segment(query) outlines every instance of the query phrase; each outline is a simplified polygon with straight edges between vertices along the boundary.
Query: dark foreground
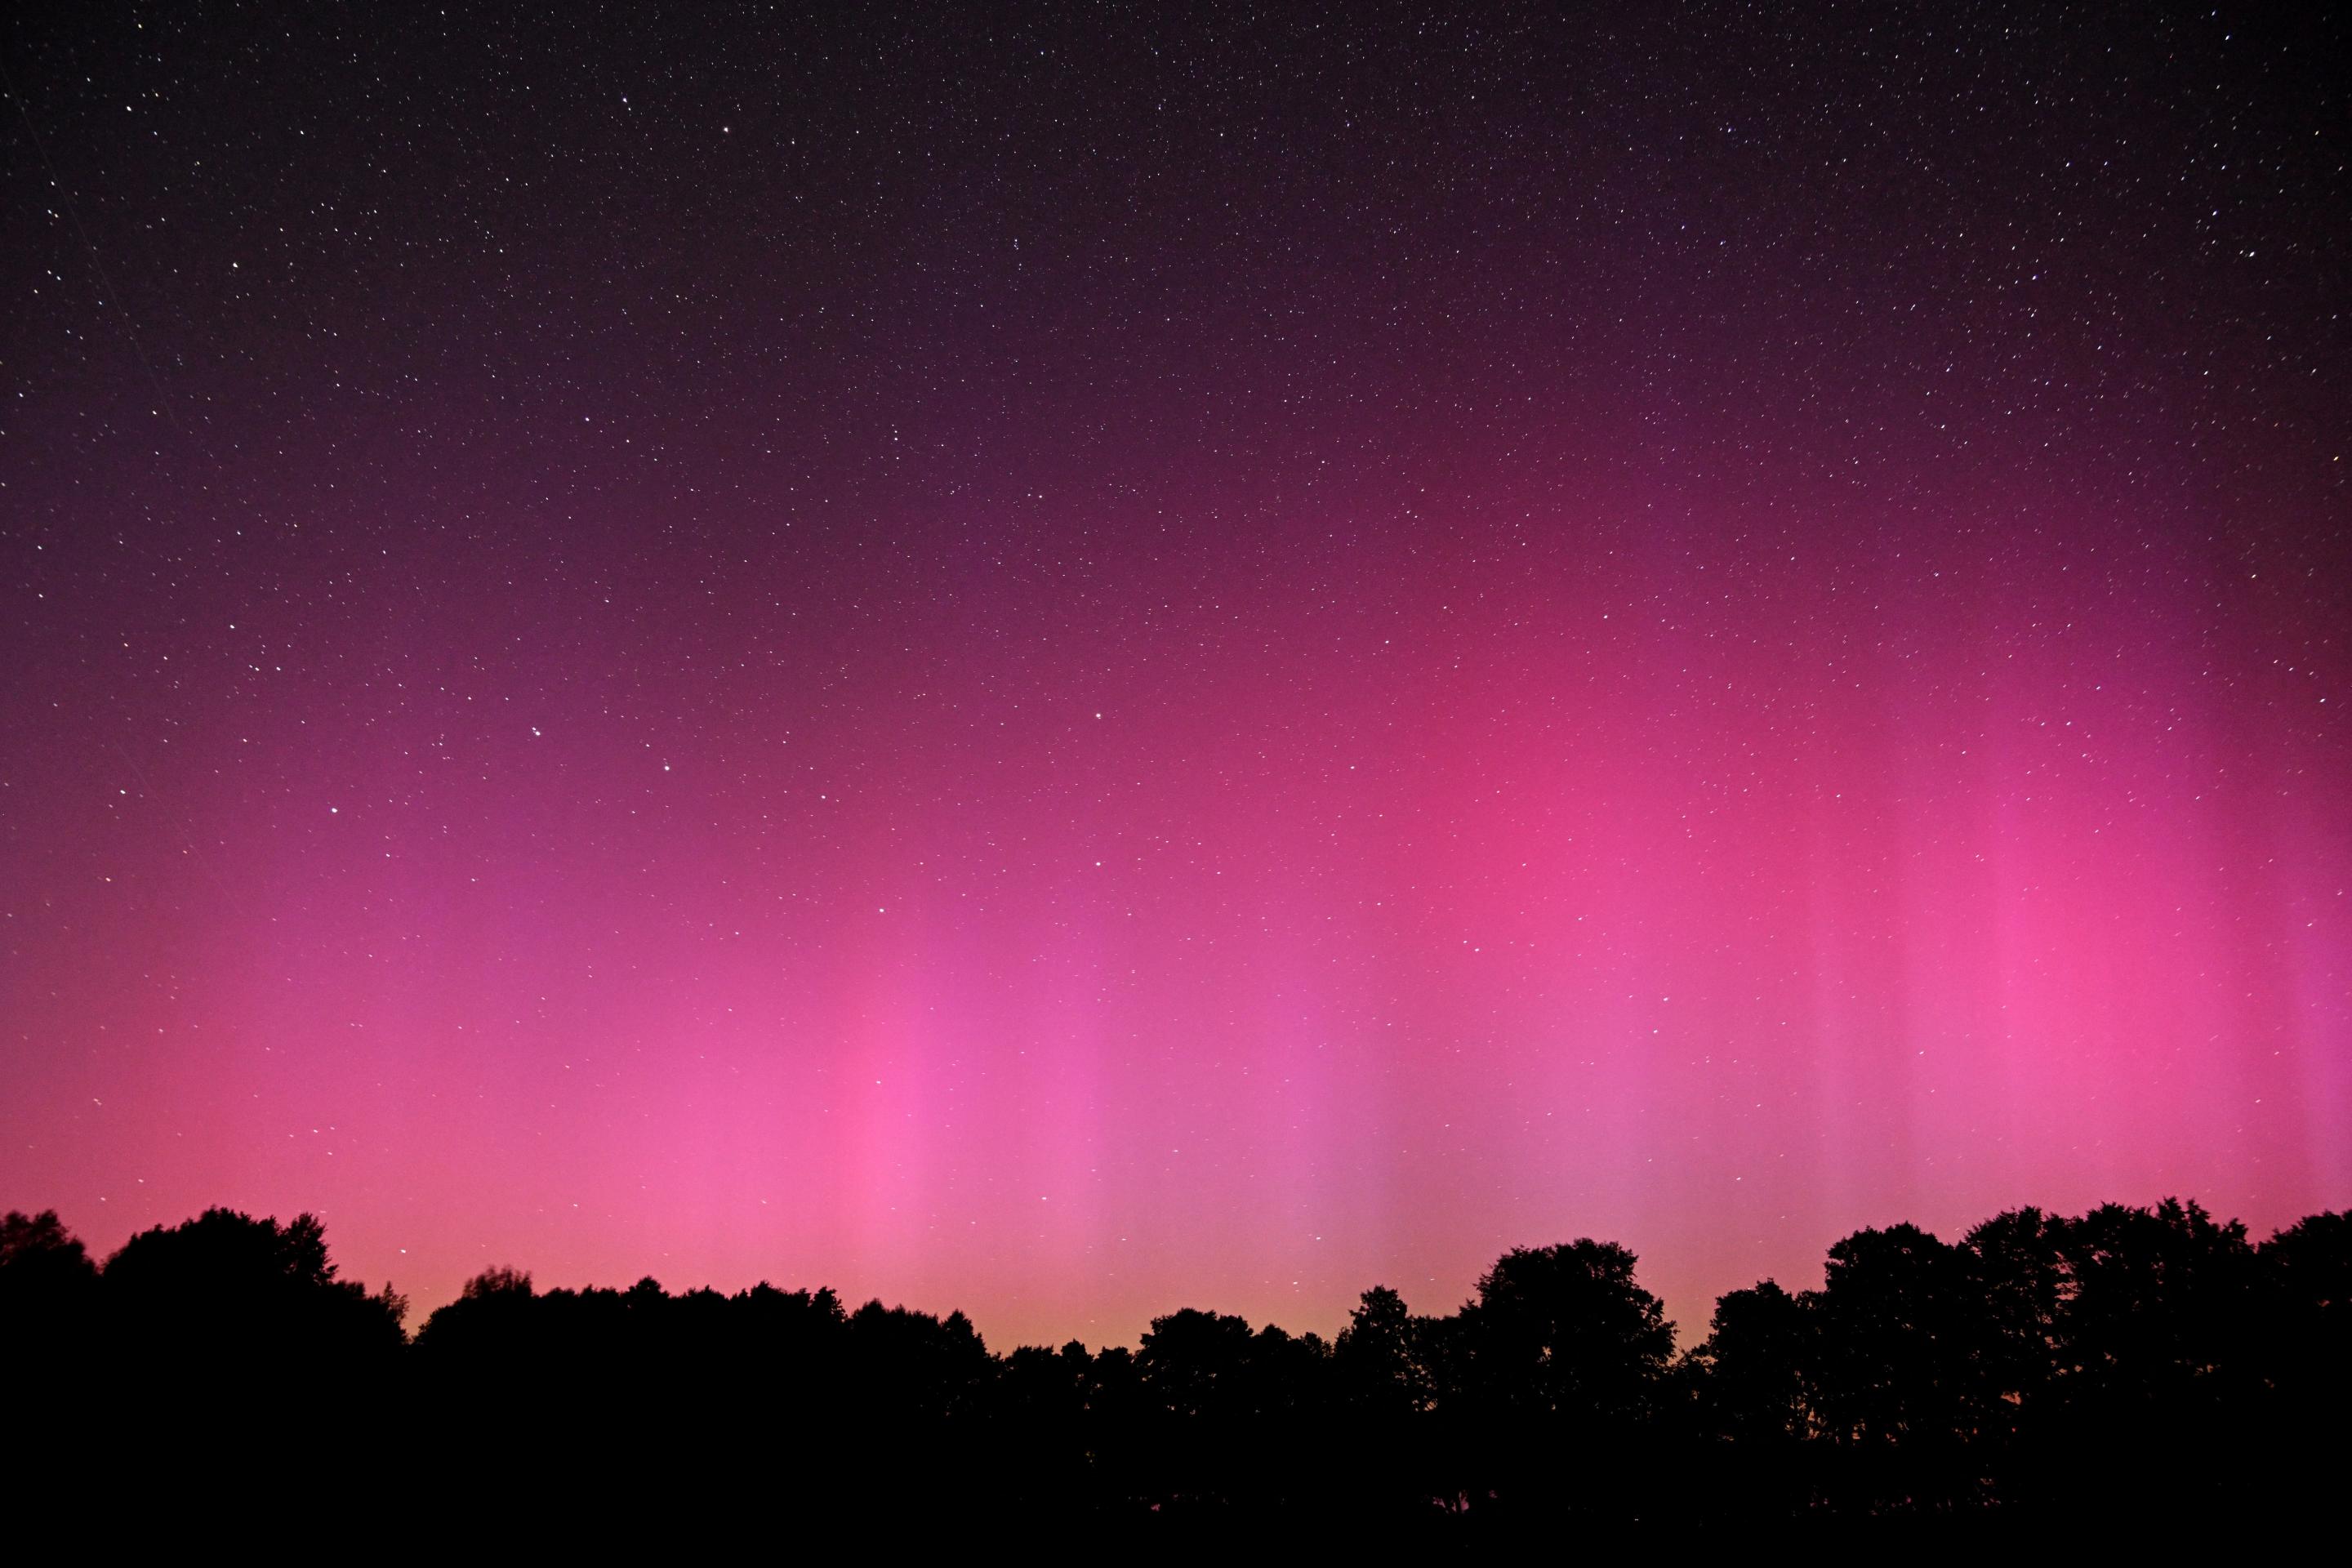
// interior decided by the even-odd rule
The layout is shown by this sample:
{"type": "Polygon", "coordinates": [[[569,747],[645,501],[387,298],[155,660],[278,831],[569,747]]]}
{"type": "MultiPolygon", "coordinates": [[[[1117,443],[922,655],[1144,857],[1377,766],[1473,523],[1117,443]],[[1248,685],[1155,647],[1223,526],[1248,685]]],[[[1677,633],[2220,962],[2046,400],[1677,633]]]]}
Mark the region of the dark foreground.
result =
{"type": "Polygon", "coordinates": [[[970,1322],[870,1303],[851,1311],[830,1291],[536,1290],[526,1275],[494,1269],[407,1337],[400,1298],[338,1279],[317,1222],[257,1220],[223,1210],[134,1237],[100,1268],[50,1215],[9,1215],[0,1239],[0,1344],[16,1524],[74,1520],[101,1538],[341,1552],[574,1545],[671,1550],[755,1534],[774,1543],[1001,1542],[1192,1549],[1361,1544],[1397,1549],[1791,1539],[1858,1550],[2109,1550],[2127,1544],[2283,1549],[2294,1530],[2339,1528],[2352,1363],[2352,1215],[2316,1215],[2258,1245],[2189,1204],[2062,1217],[2014,1210],[1949,1245],[1908,1226],[1856,1233],[1832,1248],[1824,1288],[1793,1296],[1769,1282],[1721,1298],[1706,1341],[1683,1356],[1623,1248],[1590,1240],[1505,1255],[1454,1313],[1414,1316],[1392,1290],[1370,1289],[1335,1342],[1190,1310],[1157,1320],[1139,1348],[989,1351],[970,1322]]]}

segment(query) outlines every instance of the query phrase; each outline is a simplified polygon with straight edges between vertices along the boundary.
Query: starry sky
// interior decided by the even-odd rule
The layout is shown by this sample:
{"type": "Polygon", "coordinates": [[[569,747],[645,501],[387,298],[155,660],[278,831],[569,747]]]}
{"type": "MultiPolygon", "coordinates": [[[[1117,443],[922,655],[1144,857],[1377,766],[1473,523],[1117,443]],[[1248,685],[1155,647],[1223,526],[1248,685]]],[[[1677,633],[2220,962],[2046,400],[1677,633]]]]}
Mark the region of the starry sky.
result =
{"type": "Polygon", "coordinates": [[[2004,1206],[2193,1196],[2262,1230],[2352,1200],[2352,572],[2347,483],[2346,22],[2286,7],[1990,5],[870,8],[332,8],[97,4],[16,9],[0,27],[0,1205],[56,1208],[99,1249],[211,1205],[322,1215],[345,1272],[436,1305],[498,1262],[552,1283],[805,1284],[971,1315],[992,1342],[1131,1342],[1151,1315],[1192,1304],[1330,1333],[1369,1284],[1449,1310],[1501,1250],[1592,1235],[1628,1244],[1690,1342],[1718,1293],[1769,1275],[1807,1285],[1837,1236],[1904,1218],[1950,1235],[2004,1206]]]}

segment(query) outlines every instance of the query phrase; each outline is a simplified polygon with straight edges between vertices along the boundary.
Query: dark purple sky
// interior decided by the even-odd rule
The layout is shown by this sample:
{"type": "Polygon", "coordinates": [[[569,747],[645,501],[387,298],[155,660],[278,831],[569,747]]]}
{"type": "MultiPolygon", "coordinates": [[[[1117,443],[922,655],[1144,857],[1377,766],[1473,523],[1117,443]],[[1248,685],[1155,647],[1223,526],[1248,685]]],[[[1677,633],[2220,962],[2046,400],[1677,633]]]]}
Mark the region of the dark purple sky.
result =
{"type": "Polygon", "coordinates": [[[1445,1310],[1501,1249],[1592,1234],[1632,1245],[1689,1338],[1717,1293],[1768,1275],[1803,1284],[1837,1235],[1903,1217],[1950,1233],[2004,1206],[2193,1196],[2263,1228],[2352,1200],[2352,808],[2347,592],[2344,24],[2280,9],[1917,5],[1736,10],[1071,8],[1016,26],[958,6],[815,23],[720,6],[479,11],[91,5],[11,14],[0,313],[0,1204],[57,1208],[99,1248],[211,1204],[323,1214],[346,1269],[436,1304],[491,1262],[556,1282],[807,1283],[972,1315],[992,1340],[1129,1341],[1152,1313],[1193,1304],[1328,1331],[1368,1284],[1445,1310]]]}

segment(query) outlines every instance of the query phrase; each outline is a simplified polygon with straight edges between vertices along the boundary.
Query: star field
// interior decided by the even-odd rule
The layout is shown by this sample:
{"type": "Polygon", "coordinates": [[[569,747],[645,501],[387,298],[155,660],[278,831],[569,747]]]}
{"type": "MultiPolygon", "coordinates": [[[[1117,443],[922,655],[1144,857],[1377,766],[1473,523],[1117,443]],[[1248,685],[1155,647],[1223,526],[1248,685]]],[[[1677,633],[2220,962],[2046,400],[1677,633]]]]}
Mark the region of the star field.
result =
{"type": "Polygon", "coordinates": [[[2342,20],[2288,9],[1819,5],[1620,16],[1540,7],[892,9],[817,20],[743,6],[336,11],[90,5],[9,19],[0,325],[0,1200],[61,1213],[97,1246],[210,1205],[324,1215],[345,1270],[436,1304],[491,1262],[559,1281],[819,1284],[971,1315],[995,1342],[1129,1341],[1152,1313],[1192,1304],[1328,1332],[1376,1279],[1439,1311],[1503,1248],[1591,1234],[1626,1242],[1688,1335],[1721,1289],[1811,1277],[1826,1241],[1861,1225],[2187,1195],[2265,1227],[2352,1196],[2352,740],[2347,740],[2346,158],[2342,20]]]}

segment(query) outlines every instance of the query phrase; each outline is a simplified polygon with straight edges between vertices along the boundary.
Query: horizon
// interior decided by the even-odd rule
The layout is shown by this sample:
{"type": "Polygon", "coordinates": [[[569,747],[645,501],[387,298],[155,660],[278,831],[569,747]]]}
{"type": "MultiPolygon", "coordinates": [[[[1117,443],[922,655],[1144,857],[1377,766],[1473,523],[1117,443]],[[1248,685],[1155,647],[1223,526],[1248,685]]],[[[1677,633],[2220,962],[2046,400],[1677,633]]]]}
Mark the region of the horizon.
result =
{"type": "MultiPolygon", "coordinates": [[[[765,1286],[785,1292],[830,1291],[850,1312],[868,1304],[923,1313],[941,1321],[954,1313],[965,1317],[992,1353],[1002,1355],[1020,1348],[1057,1349],[1076,1340],[1092,1352],[1116,1347],[1133,1350],[1155,1320],[1185,1310],[1244,1318],[1254,1328],[1278,1327],[1295,1336],[1312,1333],[1334,1342],[1362,1296],[1376,1289],[1394,1289],[1415,1315],[1444,1316],[1476,1300],[1475,1278],[1494,1266],[1490,1257],[1458,1295],[1444,1304],[1421,1301],[1389,1280],[1366,1281],[1334,1323],[1293,1323],[1244,1311],[1220,1302],[1189,1300],[1171,1301],[1150,1312],[1134,1334],[1119,1339],[1087,1340],[1082,1335],[991,1338],[988,1322],[959,1303],[906,1300],[842,1287],[842,1281],[766,1277],[737,1282],[667,1279],[651,1270],[604,1279],[550,1279],[525,1263],[509,1260],[476,1267],[444,1297],[404,1289],[400,1279],[365,1278],[338,1256],[331,1217],[304,1210],[323,1225],[328,1255],[339,1279],[375,1291],[396,1292],[407,1306],[404,1332],[412,1340],[435,1311],[458,1299],[462,1286],[487,1273],[507,1270],[520,1276],[536,1292],[627,1290],[651,1278],[672,1298],[709,1289],[731,1298],[765,1286]]],[[[2081,1212],[2116,1206],[2150,1213],[2168,1201],[2206,1212],[2221,1226],[2243,1226],[2249,1244],[2260,1247],[2308,1215],[2297,1215],[2271,1226],[2255,1226],[2241,1216],[2210,1210],[2188,1194],[2168,1194],[2143,1204],[2113,1199],[2081,1206],[2081,1212]]],[[[114,1247],[100,1247],[89,1233],[58,1214],[65,1230],[89,1247],[89,1257],[101,1268],[131,1239],[154,1228],[172,1230],[175,1221],[142,1226],[114,1247]]],[[[1806,1279],[1763,1277],[1726,1288],[1728,1293],[1770,1281],[1794,1295],[1821,1289],[1830,1241],[1806,1279]]],[[[1894,1217],[1841,1235],[1911,1224],[1948,1246],[1958,1246],[1975,1226],[1997,1217],[1990,1214],[1950,1232],[1894,1217]]],[[[1676,1352],[1688,1352],[1707,1338],[1706,1315],[1687,1325],[1668,1310],[1665,1318],[1676,1352]]],[[[1593,1236],[1512,1244],[1506,1251],[1592,1241],[1622,1246],[1614,1237],[1593,1236]]],[[[1637,1258],[1633,1280],[1655,1294],[1655,1287],[1638,1248],[1628,1248],[1637,1258]]],[[[2033,1208],[2052,1216],[2068,1212],[2048,1205],[2008,1205],[2002,1215],[2033,1208]]],[[[215,1208],[242,1215],[233,1205],[208,1205],[182,1215],[181,1224],[215,1208]]],[[[257,1214],[246,1216],[276,1225],[299,1216],[257,1214]]]]}

